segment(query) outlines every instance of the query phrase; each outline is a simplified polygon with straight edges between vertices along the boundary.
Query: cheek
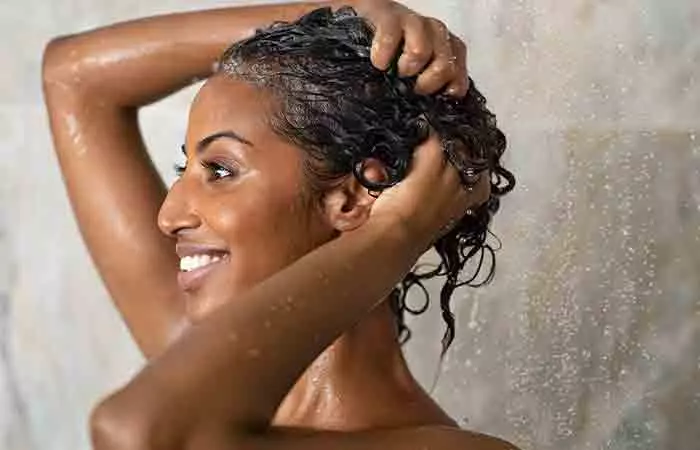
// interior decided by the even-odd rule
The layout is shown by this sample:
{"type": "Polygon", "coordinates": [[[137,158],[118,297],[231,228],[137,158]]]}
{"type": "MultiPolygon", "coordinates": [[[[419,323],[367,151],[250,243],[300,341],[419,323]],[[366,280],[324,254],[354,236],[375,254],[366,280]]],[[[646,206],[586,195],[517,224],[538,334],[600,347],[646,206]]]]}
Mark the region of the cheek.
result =
{"type": "Polygon", "coordinates": [[[235,198],[223,198],[211,203],[211,210],[206,214],[207,220],[206,225],[217,238],[225,242],[230,252],[228,260],[217,273],[211,273],[210,278],[199,293],[188,301],[187,312],[191,321],[196,322],[207,315],[226,302],[233,301],[254,286],[288,265],[310,250],[308,245],[306,229],[301,226],[300,215],[304,212],[301,207],[279,197],[264,196],[258,190],[256,195],[251,194],[246,196],[241,192],[236,192],[235,198]]]}
{"type": "Polygon", "coordinates": [[[280,190],[265,189],[260,187],[254,188],[251,183],[251,189],[241,189],[227,198],[223,198],[218,201],[209,215],[211,219],[208,224],[212,231],[227,243],[231,251],[231,260],[236,280],[253,282],[265,277],[287,265],[305,253],[309,251],[310,233],[306,218],[308,214],[298,199],[296,192],[290,189],[280,190]]]}

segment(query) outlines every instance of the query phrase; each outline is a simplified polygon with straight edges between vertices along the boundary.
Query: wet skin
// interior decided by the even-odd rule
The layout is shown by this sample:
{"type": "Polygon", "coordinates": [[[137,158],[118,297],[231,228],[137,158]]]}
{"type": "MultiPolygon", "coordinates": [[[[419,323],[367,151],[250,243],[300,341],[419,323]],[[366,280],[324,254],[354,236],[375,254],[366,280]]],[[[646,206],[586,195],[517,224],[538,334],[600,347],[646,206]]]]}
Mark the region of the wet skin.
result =
{"type": "MultiPolygon", "coordinates": [[[[212,77],[202,89],[192,107],[186,140],[188,168],[169,194],[149,159],[137,122],[138,109],[212,73],[212,63],[231,42],[274,20],[291,20],[319,6],[318,2],[215,10],[156,17],[115,25],[54,40],[46,48],[43,64],[43,84],[55,148],[81,232],[111,296],[145,356],[156,366],[193,324],[203,323],[259,283],[324,243],[359,227],[368,219],[374,199],[350,179],[315,207],[305,199],[300,150],[280,140],[265,123],[269,100],[263,92],[239,82],[212,77]],[[180,254],[199,251],[191,245],[207,245],[226,257],[199,281],[179,275],[175,241],[180,241],[180,254]],[[222,136],[198,153],[196,144],[211,134],[232,129],[254,145],[250,146],[222,136]]],[[[323,435],[304,441],[269,434],[250,448],[293,450],[403,448],[408,443],[444,449],[467,443],[475,448],[506,448],[501,442],[461,431],[412,379],[396,341],[391,314],[383,303],[365,316],[313,362],[281,403],[273,424],[319,430],[354,430],[397,429],[397,433],[323,435]],[[434,426],[447,425],[450,431],[434,426]]],[[[446,85],[458,96],[467,91],[464,43],[449,35],[441,22],[421,16],[391,1],[347,1],[378,27],[371,61],[378,67],[387,67],[401,41],[405,41],[399,66],[403,75],[420,74],[417,88],[429,94],[446,85]]],[[[152,417],[143,416],[149,404],[138,403],[150,395],[138,395],[136,409],[121,401],[129,386],[99,404],[92,416],[93,437],[96,448],[142,448],[152,417]]],[[[155,417],[175,420],[159,430],[178,440],[178,430],[212,413],[205,395],[194,392],[189,408],[170,408],[155,417]],[[192,409],[203,413],[195,419],[183,416],[192,409]]],[[[266,390],[233,391],[244,412],[270,400],[266,390]]],[[[266,380],[269,371],[252,365],[240,368],[240,373],[266,380]]],[[[231,448],[229,442],[208,443],[190,448],[231,448]]],[[[276,333],[261,320],[259,340],[276,333]]],[[[161,385],[156,383],[141,393],[159,392],[161,385]]],[[[187,369],[196,356],[178,361],[187,369]]],[[[226,359],[223,355],[201,365],[226,359]]]]}
{"type": "MultiPolygon", "coordinates": [[[[168,193],[159,214],[159,226],[164,233],[176,239],[180,255],[211,252],[224,255],[220,262],[209,265],[191,286],[185,286],[188,318],[194,323],[213,312],[226,299],[218,293],[223,288],[234,298],[315,248],[337,236],[339,231],[367,217],[347,209],[348,205],[371,204],[372,197],[348,177],[349,183],[326,194],[322,200],[310,197],[302,167],[303,152],[275,134],[267,124],[275,101],[266,92],[245,82],[221,75],[209,79],[198,93],[190,111],[186,146],[187,168],[168,193]],[[210,141],[207,137],[230,131],[240,139],[223,136],[210,141]],[[198,144],[208,140],[206,147],[198,144]]],[[[373,426],[431,422],[454,425],[453,421],[425,394],[410,374],[396,341],[392,312],[384,305],[320,356],[297,384],[281,407],[275,423],[281,425],[348,430],[373,426]]]]}
{"type": "MultiPolygon", "coordinates": [[[[226,255],[206,277],[222,277],[226,279],[226,288],[234,297],[331,238],[335,232],[316,209],[306,204],[301,151],[274,134],[267,123],[271,99],[264,91],[246,83],[218,75],[209,79],[197,94],[190,111],[186,141],[187,159],[186,169],[170,190],[160,210],[158,220],[160,228],[165,234],[176,239],[179,257],[191,253],[208,253],[207,249],[198,250],[189,246],[209,246],[226,255]],[[224,136],[210,140],[206,146],[197,145],[208,137],[232,130],[241,140],[224,136]]],[[[192,287],[185,286],[188,317],[194,321],[211,312],[217,301],[207,290],[207,282],[201,282],[192,287]]]]}

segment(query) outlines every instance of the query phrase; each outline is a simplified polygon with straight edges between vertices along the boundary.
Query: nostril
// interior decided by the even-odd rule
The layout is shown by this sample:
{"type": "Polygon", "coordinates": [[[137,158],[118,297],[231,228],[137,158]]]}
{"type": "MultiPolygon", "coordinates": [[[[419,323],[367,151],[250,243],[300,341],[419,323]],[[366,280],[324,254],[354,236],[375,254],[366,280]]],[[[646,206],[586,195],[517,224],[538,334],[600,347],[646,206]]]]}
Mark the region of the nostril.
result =
{"type": "Polygon", "coordinates": [[[160,207],[157,218],[157,224],[161,231],[167,236],[172,237],[176,237],[184,230],[197,228],[201,224],[201,220],[194,207],[192,196],[184,190],[185,184],[181,182],[177,182],[171,188],[160,207]]]}
{"type": "Polygon", "coordinates": [[[157,218],[157,224],[162,233],[168,236],[173,237],[175,234],[175,228],[173,224],[172,220],[166,208],[166,203],[164,202],[159,211],[157,218]]]}
{"type": "Polygon", "coordinates": [[[200,223],[199,217],[194,213],[187,211],[168,209],[162,207],[159,213],[157,223],[162,233],[171,238],[175,238],[187,229],[194,229],[198,227],[200,223]]]}

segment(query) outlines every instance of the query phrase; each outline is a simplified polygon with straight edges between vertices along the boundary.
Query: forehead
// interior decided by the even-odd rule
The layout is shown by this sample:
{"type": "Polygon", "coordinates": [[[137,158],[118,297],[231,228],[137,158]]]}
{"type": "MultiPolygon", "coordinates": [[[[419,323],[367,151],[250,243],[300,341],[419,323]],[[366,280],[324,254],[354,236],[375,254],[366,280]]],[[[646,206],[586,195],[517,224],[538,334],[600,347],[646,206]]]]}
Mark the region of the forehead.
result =
{"type": "Polygon", "coordinates": [[[207,80],[197,94],[190,108],[187,135],[187,148],[193,148],[202,138],[221,131],[231,130],[255,144],[268,145],[274,142],[281,144],[281,139],[271,130],[268,120],[271,111],[272,97],[264,90],[244,81],[231,78],[220,73],[207,80]]]}

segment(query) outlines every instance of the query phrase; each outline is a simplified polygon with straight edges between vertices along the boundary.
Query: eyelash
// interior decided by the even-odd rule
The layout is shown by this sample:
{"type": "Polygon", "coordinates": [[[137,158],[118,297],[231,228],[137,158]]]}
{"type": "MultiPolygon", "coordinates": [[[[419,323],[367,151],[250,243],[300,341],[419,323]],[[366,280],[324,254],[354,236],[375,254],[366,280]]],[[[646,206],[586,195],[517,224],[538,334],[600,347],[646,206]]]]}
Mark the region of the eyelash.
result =
{"type": "Polygon", "coordinates": [[[186,169],[186,166],[184,165],[176,164],[175,163],[173,168],[176,176],[179,178],[183,175],[186,169]]]}
{"type": "MultiPolygon", "coordinates": [[[[212,177],[212,181],[216,181],[236,175],[237,171],[233,169],[226,167],[219,163],[215,162],[201,161],[200,163],[202,167],[203,167],[209,171],[212,177]],[[224,171],[228,173],[227,175],[220,176],[217,172],[224,171]]],[[[174,169],[175,173],[178,178],[183,175],[187,167],[186,165],[175,164],[174,169]]]]}

